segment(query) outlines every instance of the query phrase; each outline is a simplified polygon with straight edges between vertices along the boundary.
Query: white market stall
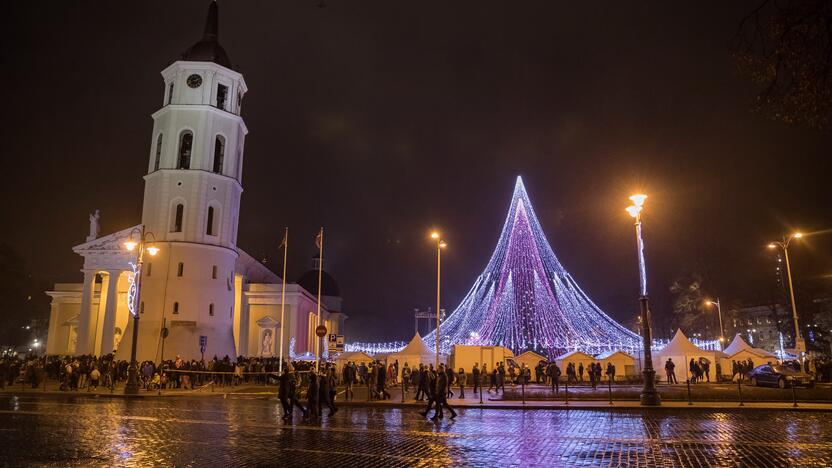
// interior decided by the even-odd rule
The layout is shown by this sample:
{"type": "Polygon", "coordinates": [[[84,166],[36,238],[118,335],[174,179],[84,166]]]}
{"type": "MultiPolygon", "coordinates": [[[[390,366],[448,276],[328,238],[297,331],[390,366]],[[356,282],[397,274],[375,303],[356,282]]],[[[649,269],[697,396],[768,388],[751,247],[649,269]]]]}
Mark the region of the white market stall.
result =
{"type": "Polygon", "coordinates": [[[600,362],[602,367],[602,375],[606,375],[606,371],[608,363],[612,363],[615,367],[615,381],[625,380],[628,378],[638,375],[635,357],[622,351],[610,351],[596,356],[596,360],[600,362]]]}
{"type": "Polygon", "coordinates": [[[733,368],[733,361],[746,361],[751,360],[755,366],[769,362],[776,362],[777,358],[775,354],[761,348],[757,348],[753,347],[746,342],[738,332],[735,336],[730,345],[724,349],[725,356],[721,361],[721,372],[723,376],[732,376],[733,368]]]}
{"type": "Polygon", "coordinates": [[[398,361],[399,369],[400,374],[406,362],[411,369],[418,369],[420,363],[425,365],[434,364],[436,359],[436,354],[427,348],[424,342],[417,332],[409,343],[401,351],[388,355],[386,361],[388,365],[398,361]]]}
{"type": "Polygon", "coordinates": [[[596,362],[596,359],[592,356],[584,352],[575,350],[562,355],[555,358],[556,365],[561,369],[561,379],[565,380],[567,377],[567,367],[569,363],[574,364],[576,376],[579,380],[581,377],[578,371],[580,365],[582,364],[584,369],[583,379],[588,380],[588,368],[590,364],[596,362]]]}
{"type": "Polygon", "coordinates": [[[716,380],[717,370],[716,370],[717,358],[723,354],[719,351],[707,350],[702,349],[693,344],[684,334],[681,329],[677,329],[677,331],[670,343],[660,350],[653,352],[653,367],[656,372],[656,376],[663,381],[665,380],[665,364],[669,358],[675,365],[674,373],[679,382],[683,382],[690,377],[689,366],[690,360],[693,359],[698,362],[703,359],[707,361],[710,365],[710,372],[714,381],[716,380]]]}
{"type": "Polygon", "coordinates": [[[524,363],[528,368],[532,369],[532,375],[534,375],[534,369],[541,361],[548,362],[548,359],[542,355],[529,350],[515,357],[514,360],[517,364],[522,366],[524,363]]]}
{"type": "Polygon", "coordinates": [[[353,362],[357,368],[362,363],[368,365],[375,360],[375,359],[366,353],[358,351],[360,352],[349,352],[341,353],[335,360],[336,371],[339,377],[344,365],[349,362],[353,362]]]}

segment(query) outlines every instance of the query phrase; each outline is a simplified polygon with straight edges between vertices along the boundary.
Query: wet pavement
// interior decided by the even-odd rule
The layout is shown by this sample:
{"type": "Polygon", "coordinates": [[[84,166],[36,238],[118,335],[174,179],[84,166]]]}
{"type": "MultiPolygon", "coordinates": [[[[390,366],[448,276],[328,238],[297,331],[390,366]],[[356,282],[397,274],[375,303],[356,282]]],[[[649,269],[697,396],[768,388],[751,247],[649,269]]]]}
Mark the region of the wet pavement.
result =
{"type": "Polygon", "coordinates": [[[0,396],[0,466],[113,466],[259,466],[266,465],[319,466],[555,466],[574,465],[627,466],[784,466],[788,465],[825,466],[832,464],[832,427],[828,413],[776,411],[687,411],[505,410],[461,409],[459,418],[432,423],[412,409],[343,407],[335,416],[316,424],[301,423],[299,415],[293,424],[281,423],[279,404],[275,399],[225,398],[111,399],[69,395],[60,397],[34,396],[0,396]]]}

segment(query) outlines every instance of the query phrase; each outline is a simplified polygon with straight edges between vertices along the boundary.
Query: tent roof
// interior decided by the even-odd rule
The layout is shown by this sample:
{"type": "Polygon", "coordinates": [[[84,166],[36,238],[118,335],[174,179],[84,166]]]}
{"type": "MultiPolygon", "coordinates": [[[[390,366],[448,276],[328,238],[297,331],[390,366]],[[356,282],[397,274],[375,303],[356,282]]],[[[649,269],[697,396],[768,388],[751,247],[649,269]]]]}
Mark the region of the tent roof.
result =
{"type": "Polygon", "coordinates": [[[684,334],[681,329],[677,329],[677,331],[673,338],[667,346],[657,352],[658,355],[686,355],[690,354],[713,353],[713,351],[704,350],[694,345],[684,334]]]}
{"type": "Polygon", "coordinates": [[[359,351],[354,352],[345,352],[339,355],[336,360],[357,360],[361,359],[368,360],[372,361],[374,359],[366,353],[359,351]]]}
{"type": "Polygon", "coordinates": [[[527,355],[530,356],[538,358],[539,360],[548,361],[548,358],[540,354],[530,350],[528,350],[515,357],[515,359],[520,359],[527,355]]]}
{"type": "Polygon", "coordinates": [[[613,356],[617,354],[620,354],[630,359],[635,360],[635,357],[623,351],[617,350],[613,350],[615,351],[610,351],[597,355],[596,358],[598,360],[603,360],[608,359],[613,356]]]}
{"type": "Polygon", "coordinates": [[[414,336],[404,349],[394,354],[405,355],[435,355],[435,352],[430,351],[427,347],[422,339],[417,332],[414,336]]]}
{"type": "Polygon", "coordinates": [[[729,356],[732,356],[741,351],[747,351],[753,354],[763,357],[773,357],[775,354],[760,348],[755,348],[750,345],[742,338],[741,334],[737,333],[729,346],[725,348],[724,353],[729,356]]]}
{"type": "Polygon", "coordinates": [[[563,360],[571,358],[594,360],[596,359],[594,357],[582,351],[574,350],[562,355],[555,358],[557,360],[563,360]]]}

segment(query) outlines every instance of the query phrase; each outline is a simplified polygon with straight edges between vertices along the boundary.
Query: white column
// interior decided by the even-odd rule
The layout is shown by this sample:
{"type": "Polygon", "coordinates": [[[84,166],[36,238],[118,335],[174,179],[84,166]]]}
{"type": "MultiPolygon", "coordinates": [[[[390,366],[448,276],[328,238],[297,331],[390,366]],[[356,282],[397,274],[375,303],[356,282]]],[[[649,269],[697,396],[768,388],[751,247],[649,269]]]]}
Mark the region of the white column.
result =
{"type": "Polygon", "coordinates": [[[93,315],[92,303],[93,299],[95,278],[96,274],[95,270],[86,270],[85,268],[81,302],[78,322],[76,354],[91,354],[95,336],[95,322],[93,315]]]}
{"type": "Polygon", "coordinates": [[[98,355],[104,355],[113,352],[114,333],[118,300],[118,293],[117,289],[121,270],[108,270],[108,277],[106,295],[106,302],[104,316],[101,346],[98,355]]]}

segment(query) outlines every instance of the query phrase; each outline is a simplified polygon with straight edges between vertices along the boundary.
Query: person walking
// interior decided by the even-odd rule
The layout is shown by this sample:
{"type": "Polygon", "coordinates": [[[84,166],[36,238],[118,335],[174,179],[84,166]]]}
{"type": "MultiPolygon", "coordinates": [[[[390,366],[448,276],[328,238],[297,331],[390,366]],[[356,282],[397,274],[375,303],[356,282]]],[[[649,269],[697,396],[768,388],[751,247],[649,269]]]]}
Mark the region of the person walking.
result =
{"type": "Polygon", "coordinates": [[[464,368],[460,367],[457,376],[457,381],[459,385],[460,393],[459,399],[465,399],[464,389],[467,382],[467,376],[465,372],[464,368]]]}
{"type": "Polygon", "coordinates": [[[405,362],[402,371],[402,383],[403,391],[405,395],[408,393],[410,384],[411,374],[411,370],[407,362],[405,362]]]}
{"type": "Polygon", "coordinates": [[[667,383],[670,384],[678,383],[675,374],[675,365],[670,357],[668,358],[665,365],[665,369],[667,378],[667,383]]]}
{"type": "Polygon", "coordinates": [[[695,384],[697,380],[697,375],[698,373],[697,366],[695,361],[692,357],[689,363],[689,373],[691,381],[691,383],[695,384]]]}
{"type": "Polygon", "coordinates": [[[278,379],[278,399],[280,400],[283,411],[283,420],[285,421],[291,418],[293,408],[290,398],[289,369],[285,369],[278,379]]]}
{"type": "Polygon", "coordinates": [[[579,379],[581,383],[583,383],[584,367],[583,362],[579,363],[578,372],[579,379]]]}
{"type": "Polygon", "coordinates": [[[423,417],[427,417],[428,412],[433,408],[437,400],[437,395],[436,384],[437,376],[433,369],[431,365],[427,371],[426,379],[422,382],[424,383],[427,396],[427,406],[425,411],[421,412],[423,417]]]}
{"type": "Polygon", "coordinates": [[[450,398],[454,396],[454,394],[452,390],[452,386],[455,381],[455,374],[453,369],[448,365],[445,372],[448,380],[447,385],[447,393],[446,398],[450,398]]]}
{"type": "Polygon", "coordinates": [[[439,372],[438,372],[436,384],[436,393],[435,414],[431,419],[435,421],[443,418],[443,408],[448,410],[451,414],[450,419],[454,419],[457,415],[455,411],[448,403],[446,395],[447,395],[447,390],[450,385],[450,382],[448,378],[448,374],[444,368],[444,364],[440,364],[439,372]]]}
{"type": "Polygon", "coordinates": [[[478,367],[478,363],[475,363],[471,372],[472,376],[472,380],[473,390],[474,395],[477,395],[479,389],[481,392],[480,385],[480,371],[478,367]]]}
{"type": "MultiPolygon", "coordinates": [[[[490,376],[490,385],[488,390],[490,394],[493,387],[499,389],[498,385],[497,384],[497,366],[493,366],[490,376]]],[[[483,366],[485,369],[485,364],[483,366]]]]}
{"type": "Polygon", "coordinates": [[[386,380],[387,374],[383,365],[378,366],[377,381],[377,385],[376,390],[378,395],[380,399],[390,399],[391,395],[386,389],[386,380]]]}
{"type": "Polygon", "coordinates": [[[300,392],[301,386],[299,380],[299,375],[295,373],[292,369],[287,366],[288,372],[288,385],[289,383],[288,393],[290,400],[290,407],[289,420],[293,415],[294,406],[300,409],[302,413],[302,418],[305,420],[308,416],[307,409],[302,406],[300,402],[300,392]]]}
{"type": "Polygon", "coordinates": [[[548,364],[547,370],[547,374],[551,384],[553,391],[555,391],[556,395],[559,394],[559,377],[561,376],[561,372],[559,368],[556,363],[553,361],[548,364]]]}
{"type": "Polygon", "coordinates": [[[314,370],[309,371],[309,380],[307,390],[307,413],[310,420],[315,421],[319,420],[319,394],[318,377],[314,370]]]}
{"type": "Polygon", "coordinates": [[[505,383],[506,371],[504,363],[500,362],[498,365],[497,383],[498,387],[497,386],[497,391],[502,390],[504,395],[505,389],[505,383]]]}
{"type": "Polygon", "coordinates": [[[606,374],[609,382],[614,384],[616,371],[615,365],[612,362],[608,362],[606,370],[606,374]]]}
{"type": "Polygon", "coordinates": [[[426,388],[425,383],[427,375],[424,365],[420,363],[418,371],[414,372],[414,379],[415,377],[414,385],[417,389],[415,397],[415,400],[419,401],[423,401],[426,395],[426,388]]]}

